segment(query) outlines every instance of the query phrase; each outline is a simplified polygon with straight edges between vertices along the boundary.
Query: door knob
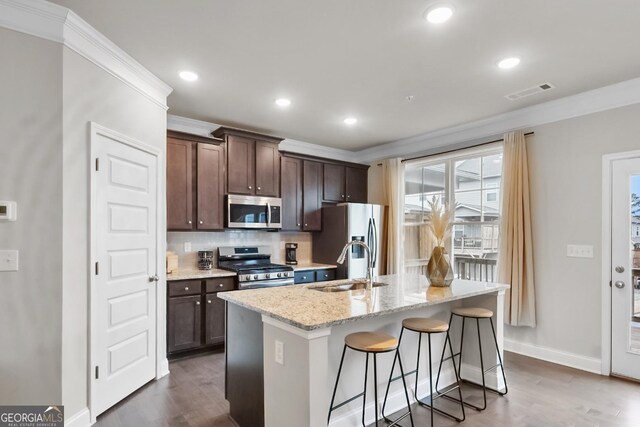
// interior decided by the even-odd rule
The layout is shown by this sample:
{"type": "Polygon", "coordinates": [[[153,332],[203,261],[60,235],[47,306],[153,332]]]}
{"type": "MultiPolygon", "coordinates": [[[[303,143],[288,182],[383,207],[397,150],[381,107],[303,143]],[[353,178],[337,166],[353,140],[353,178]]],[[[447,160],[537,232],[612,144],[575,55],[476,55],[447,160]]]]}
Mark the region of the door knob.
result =
{"type": "Polygon", "coordinates": [[[148,282],[155,282],[159,281],[159,276],[155,275],[151,276],[150,276],[148,280],[150,281],[148,282]]]}
{"type": "Polygon", "coordinates": [[[626,270],[625,269],[623,266],[616,266],[615,269],[616,272],[618,273],[622,273],[626,270]]]}
{"type": "Polygon", "coordinates": [[[619,289],[621,289],[625,287],[625,283],[622,281],[617,281],[613,284],[619,289]]]}

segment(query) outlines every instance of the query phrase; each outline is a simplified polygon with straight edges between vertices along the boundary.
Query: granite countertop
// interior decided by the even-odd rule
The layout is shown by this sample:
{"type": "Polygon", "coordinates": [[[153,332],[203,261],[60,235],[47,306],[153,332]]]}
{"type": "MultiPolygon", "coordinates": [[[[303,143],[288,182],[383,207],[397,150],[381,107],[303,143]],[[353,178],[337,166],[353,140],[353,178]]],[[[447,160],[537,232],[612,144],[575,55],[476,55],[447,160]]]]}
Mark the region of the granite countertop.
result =
{"type": "Polygon", "coordinates": [[[295,265],[291,265],[292,268],[293,266],[294,271],[305,271],[323,269],[332,269],[337,268],[337,265],[319,263],[315,263],[311,262],[313,263],[302,263],[295,265]]]}
{"type": "Polygon", "coordinates": [[[321,292],[312,289],[346,283],[340,280],[302,285],[298,285],[237,291],[218,293],[219,297],[229,302],[274,318],[304,330],[312,330],[375,316],[414,309],[508,289],[509,285],[463,280],[455,280],[449,288],[430,287],[425,276],[405,275],[377,276],[376,281],[387,283],[387,286],[374,287],[370,292],[364,289],[344,292],[321,292]]]}
{"type": "Polygon", "coordinates": [[[167,281],[190,280],[204,279],[222,277],[232,277],[236,276],[236,273],[231,271],[220,269],[215,268],[210,270],[188,269],[182,269],[176,270],[172,273],[167,275],[167,281]]]}

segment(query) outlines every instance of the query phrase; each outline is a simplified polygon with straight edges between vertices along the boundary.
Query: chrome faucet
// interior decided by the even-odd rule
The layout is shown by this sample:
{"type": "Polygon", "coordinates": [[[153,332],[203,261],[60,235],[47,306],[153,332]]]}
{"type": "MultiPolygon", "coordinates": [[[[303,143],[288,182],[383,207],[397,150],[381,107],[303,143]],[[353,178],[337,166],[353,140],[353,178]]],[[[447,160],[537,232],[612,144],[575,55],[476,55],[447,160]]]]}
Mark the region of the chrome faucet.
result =
{"type": "Polygon", "coordinates": [[[368,285],[371,285],[372,281],[373,271],[373,267],[371,261],[371,251],[368,245],[364,242],[360,240],[352,240],[345,245],[337,261],[339,264],[343,264],[347,255],[347,251],[352,245],[356,245],[361,246],[365,249],[367,256],[367,267],[366,280],[368,285]]]}

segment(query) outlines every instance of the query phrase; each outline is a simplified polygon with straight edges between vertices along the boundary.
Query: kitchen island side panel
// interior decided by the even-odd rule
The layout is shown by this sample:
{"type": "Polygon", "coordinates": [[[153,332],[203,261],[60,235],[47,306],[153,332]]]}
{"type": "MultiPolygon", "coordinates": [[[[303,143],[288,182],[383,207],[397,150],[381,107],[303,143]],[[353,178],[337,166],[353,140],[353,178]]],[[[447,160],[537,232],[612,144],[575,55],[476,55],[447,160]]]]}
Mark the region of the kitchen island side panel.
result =
{"type": "Polygon", "coordinates": [[[227,302],[226,307],[226,353],[225,396],[230,405],[230,416],[240,427],[257,427],[264,426],[264,376],[263,353],[263,328],[261,314],[227,302]]]}

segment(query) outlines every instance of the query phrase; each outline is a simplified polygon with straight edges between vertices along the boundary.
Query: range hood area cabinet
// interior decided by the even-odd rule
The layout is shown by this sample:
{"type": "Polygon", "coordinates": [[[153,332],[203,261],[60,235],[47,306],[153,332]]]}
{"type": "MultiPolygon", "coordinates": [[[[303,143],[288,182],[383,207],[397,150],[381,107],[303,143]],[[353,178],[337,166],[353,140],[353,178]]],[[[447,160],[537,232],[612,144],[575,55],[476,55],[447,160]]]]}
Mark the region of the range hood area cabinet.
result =
{"type": "Polygon", "coordinates": [[[283,218],[282,231],[321,231],[321,213],[323,188],[322,175],[322,163],[284,155],[281,159],[281,194],[283,206],[283,218]]]}
{"type": "Polygon", "coordinates": [[[212,133],[214,137],[223,139],[226,143],[227,161],[227,191],[231,194],[237,194],[261,196],[280,197],[280,155],[278,145],[283,139],[225,127],[220,127],[212,133]]]}
{"type": "Polygon", "coordinates": [[[225,158],[221,140],[174,131],[168,131],[167,136],[167,226],[168,230],[205,230],[209,231],[222,230],[224,226],[225,158]]]}
{"type": "Polygon", "coordinates": [[[368,166],[362,165],[352,166],[348,166],[337,164],[324,164],[323,171],[324,178],[323,181],[323,200],[329,202],[344,202],[367,203],[367,197],[368,166]]]}

